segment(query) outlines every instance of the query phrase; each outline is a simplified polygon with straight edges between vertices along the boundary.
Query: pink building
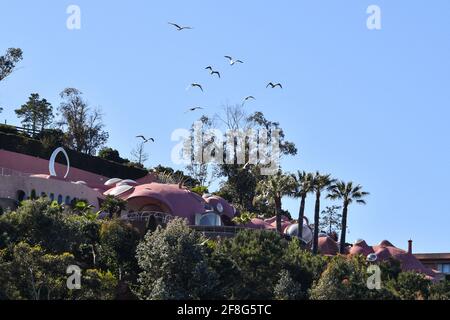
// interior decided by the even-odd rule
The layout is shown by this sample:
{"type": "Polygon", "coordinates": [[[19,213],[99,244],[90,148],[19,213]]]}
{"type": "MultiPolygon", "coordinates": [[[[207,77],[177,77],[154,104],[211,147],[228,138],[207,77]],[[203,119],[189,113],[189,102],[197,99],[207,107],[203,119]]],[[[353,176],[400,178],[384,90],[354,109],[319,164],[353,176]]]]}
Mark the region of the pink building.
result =
{"type": "MultiPolygon", "coordinates": [[[[81,199],[86,200],[98,210],[105,196],[112,195],[127,201],[128,211],[123,213],[122,218],[134,222],[146,222],[152,217],[168,221],[174,217],[184,217],[194,228],[210,235],[233,235],[236,229],[246,228],[276,231],[276,218],[266,219],[254,219],[244,226],[236,227],[232,221],[237,212],[235,208],[222,198],[210,195],[201,196],[180,185],[158,184],[156,177],[151,174],[136,180],[107,177],[76,168],[72,168],[47,160],[8,151],[0,150],[0,207],[2,211],[15,208],[19,202],[27,198],[45,196],[61,204],[69,204],[75,199],[81,199]]],[[[352,246],[347,248],[346,254],[351,255],[359,254],[382,261],[392,257],[400,261],[404,270],[421,272],[431,279],[439,279],[440,273],[425,266],[412,254],[412,250],[406,251],[397,248],[387,241],[383,241],[379,245],[371,246],[361,239],[352,246]]],[[[325,235],[320,235],[319,242],[319,252],[325,255],[337,255],[339,250],[339,244],[331,238],[325,235]]],[[[282,229],[284,234],[291,237],[298,236],[299,224],[284,217],[282,217],[282,229]]],[[[306,222],[303,226],[303,239],[305,243],[310,244],[314,235],[306,222]]]]}
{"type": "MultiPolygon", "coordinates": [[[[86,200],[97,209],[108,194],[127,200],[129,212],[124,214],[124,218],[139,219],[138,213],[154,213],[160,216],[173,217],[181,217],[187,219],[191,225],[204,226],[229,226],[237,211],[229,203],[220,197],[207,195],[202,197],[180,185],[172,185],[157,183],[155,176],[151,174],[136,180],[107,177],[56,163],[48,160],[8,151],[0,150],[0,205],[4,211],[8,209],[14,209],[20,201],[33,197],[46,196],[61,204],[69,204],[75,199],[81,199],[86,200]]],[[[143,216],[148,219],[148,214],[143,216]]]]}

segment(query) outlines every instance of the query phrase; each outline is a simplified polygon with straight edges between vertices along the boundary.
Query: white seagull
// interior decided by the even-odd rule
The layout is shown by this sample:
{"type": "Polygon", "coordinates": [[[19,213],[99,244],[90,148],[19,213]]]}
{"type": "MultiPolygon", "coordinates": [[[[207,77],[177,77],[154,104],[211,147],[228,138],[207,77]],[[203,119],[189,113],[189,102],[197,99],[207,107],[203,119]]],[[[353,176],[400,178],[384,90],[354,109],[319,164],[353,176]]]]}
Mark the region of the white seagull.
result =
{"type": "Polygon", "coordinates": [[[225,58],[226,58],[230,61],[230,65],[232,66],[236,64],[237,63],[242,63],[240,64],[244,63],[244,62],[240,60],[236,60],[234,59],[230,56],[225,56],[225,58]]]}

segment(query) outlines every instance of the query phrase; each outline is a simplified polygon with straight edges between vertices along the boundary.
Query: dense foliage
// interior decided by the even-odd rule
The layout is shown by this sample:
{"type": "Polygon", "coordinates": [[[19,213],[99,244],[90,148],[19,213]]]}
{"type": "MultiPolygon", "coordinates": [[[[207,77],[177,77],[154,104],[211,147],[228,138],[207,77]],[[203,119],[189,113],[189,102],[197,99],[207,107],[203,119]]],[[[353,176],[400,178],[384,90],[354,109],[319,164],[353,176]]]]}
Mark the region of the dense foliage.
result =
{"type": "Polygon", "coordinates": [[[184,220],[176,219],[165,228],[159,227],[150,232],[142,239],[136,230],[128,224],[116,219],[98,220],[87,206],[82,209],[80,205],[65,208],[44,199],[23,202],[18,210],[0,215],[0,299],[136,299],[274,299],[287,300],[310,299],[448,299],[450,295],[450,282],[432,283],[419,274],[401,272],[399,261],[391,260],[379,263],[382,274],[382,289],[369,291],[367,284],[369,263],[362,257],[347,258],[341,255],[332,258],[313,254],[303,248],[299,239],[287,240],[275,232],[256,230],[241,231],[233,238],[208,240],[188,226],[184,220]],[[67,285],[67,267],[77,265],[82,271],[81,290],[68,290],[67,285]]]}

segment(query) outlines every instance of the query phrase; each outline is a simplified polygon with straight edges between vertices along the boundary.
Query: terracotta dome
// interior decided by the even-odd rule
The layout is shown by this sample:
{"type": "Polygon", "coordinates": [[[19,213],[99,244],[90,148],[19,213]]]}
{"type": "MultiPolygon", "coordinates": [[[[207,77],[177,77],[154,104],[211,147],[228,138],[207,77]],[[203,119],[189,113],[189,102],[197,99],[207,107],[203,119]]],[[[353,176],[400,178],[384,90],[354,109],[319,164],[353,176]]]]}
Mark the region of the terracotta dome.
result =
{"type": "Polygon", "coordinates": [[[373,248],[368,245],[365,240],[360,240],[362,241],[357,241],[354,246],[350,248],[349,253],[349,254],[353,255],[357,255],[360,254],[366,256],[374,252],[373,248]]]}
{"type": "Polygon", "coordinates": [[[202,197],[186,189],[181,188],[177,185],[173,185],[154,183],[139,185],[133,188],[131,192],[126,193],[118,196],[120,197],[128,202],[129,208],[134,211],[154,211],[161,212],[188,219],[191,224],[195,223],[195,214],[201,214],[207,211],[205,207],[206,204],[202,197]]]}
{"type": "Polygon", "coordinates": [[[319,254],[320,253],[324,255],[337,255],[339,251],[339,248],[338,243],[329,237],[320,237],[319,240],[318,246],[319,250],[319,254]]]}
{"type": "Polygon", "coordinates": [[[212,210],[221,215],[225,214],[227,216],[231,218],[235,217],[235,211],[234,207],[229,204],[226,200],[218,196],[214,196],[204,195],[203,198],[206,203],[210,206],[212,210]]]}

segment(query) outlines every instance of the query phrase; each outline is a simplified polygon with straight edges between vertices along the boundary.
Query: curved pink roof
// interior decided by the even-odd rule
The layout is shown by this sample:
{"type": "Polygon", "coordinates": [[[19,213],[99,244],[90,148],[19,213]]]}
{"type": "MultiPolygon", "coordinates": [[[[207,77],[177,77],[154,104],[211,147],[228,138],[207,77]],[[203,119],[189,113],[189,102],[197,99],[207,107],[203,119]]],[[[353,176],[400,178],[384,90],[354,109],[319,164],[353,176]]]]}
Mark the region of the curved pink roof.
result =
{"type": "Polygon", "coordinates": [[[264,220],[257,218],[255,218],[251,220],[252,221],[248,223],[244,226],[247,228],[256,229],[270,229],[271,227],[271,225],[264,222],[264,220]]]}
{"type": "MultiPolygon", "coordinates": [[[[204,198],[197,194],[177,185],[164,184],[154,182],[136,186],[130,191],[120,195],[120,198],[126,200],[132,205],[139,207],[143,207],[149,204],[153,204],[155,201],[163,205],[169,210],[172,215],[188,219],[191,224],[195,223],[195,214],[203,214],[210,211],[208,204],[216,209],[218,203],[222,204],[224,211],[219,214],[224,214],[231,218],[234,218],[234,210],[232,206],[222,198],[215,196],[204,198]]],[[[112,189],[109,189],[105,194],[110,193],[112,189]]]]}
{"type": "MultiPolygon", "coordinates": [[[[245,227],[255,229],[275,230],[277,229],[276,222],[276,217],[271,217],[273,218],[265,219],[265,220],[258,218],[252,219],[250,223],[246,224],[245,227]]],[[[284,231],[290,226],[293,224],[293,221],[290,221],[287,217],[283,216],[282,217],[282,230],[284,231]]]]}
{"type": "Polygon", "coordinates": [[[367,256],[370,254],[374,253],[374,252],[373,248],[368,245],[365,241],[362,241],[357,243],[352,247],[350,248],[349,253],[351,255],[356,255],[361,254],[359,255],[367,256]]]}
{"type": "Polygon", "coordinates": [[[385,240],[378,245],[370,247],[364,241],[354,245],[350,250],[349,254],[352,256],[360,254],[367,257],[368,254],[373,253],[377,255],[379,261],[387,261],[390,257],[400,261],[402,270],[407,271],[413,271],[418,272],[424,274],[431,279],[434,279],[436,275],[432,270],[424,266],[414,255],[396,247],[390,242],[385,240]]]}
{"type": "Polygon", "coordinates": [[[319,251],[321,254],[326,255],[337,255],[339,252],[339,247],[338,243],[331,238],[329,237],[319,237],[318,241],[319,241],[318,245],[319,251]]]}
{"type": "Polygon", "coordinates": [[[219,214],[224,214],[231,218],[233,218],[235,214],[235,209],[224,199],[218,196],[212,196],[204,195],[203,197],[204,201],[208,204],[216,211],[217,206],[220,202],[223,208],[223,212],[219,214]]]}

